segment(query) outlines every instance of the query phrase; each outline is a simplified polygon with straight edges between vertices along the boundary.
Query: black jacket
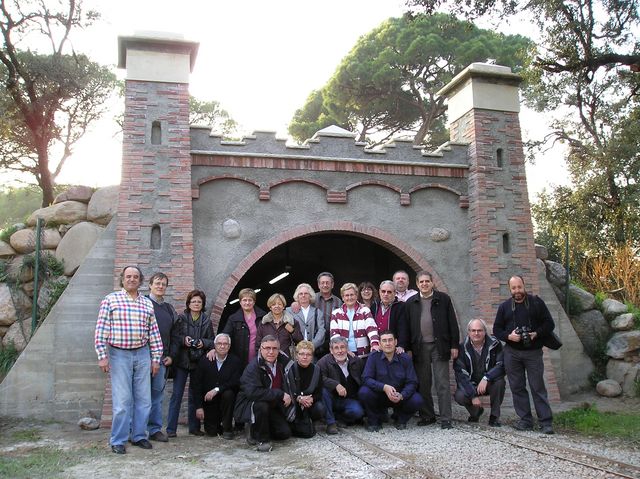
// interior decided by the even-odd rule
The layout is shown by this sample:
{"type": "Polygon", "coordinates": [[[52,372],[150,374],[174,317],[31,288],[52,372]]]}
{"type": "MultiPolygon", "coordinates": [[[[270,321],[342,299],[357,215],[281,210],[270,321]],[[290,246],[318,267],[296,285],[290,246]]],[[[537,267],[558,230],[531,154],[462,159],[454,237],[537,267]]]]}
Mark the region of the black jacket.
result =
{"type": "MultiPolygon", "coordinates": [[[[464,390],[466,396],[472,398],[477,396],[476,385],[471,380],[474,373],[472,355],[474,352],[473,346],[468,336],[464,343],[460,344],[458,357],[453,366],[458,387],[464,390]]],[[[485,343],[483,347],[483,354],[486,349],[486,356],[482,374],[487,377],[488,381],[492,382],[505,376],[505,372],[503,360],[503,350],[501,342],[494,337],[487,335],[485,338],[485,343]]]]}
{"type": "Polygon", "coordinates": [[[227,390],[232,390],[237,393],[240,383],[240,379],[242,372],[242,366],[240,360],[232,354],[228,354],[219,371],[215,359],[211,361],[204,354],[199,360],[195,371],[191,377],[193,382],[193,390],[195,409],[203,408],[204,398],[207,392],[217,387],[220,388],[217,396],[227,390]]]}
{"type": "MultiPolygon", "coordinates": [[[[410,349],[410,341],[409,326],[406,311],[406,306],[404,302],[400,301],[396,298],[390,307],[391,307],[389,322],[389,330],[393,332],[398,346],[408,350],[410,349]]],[[[378,309],[381,307],[381,300],[377,300],[372,303],[370,310],[372,315],[375,320],[378,309]]],[[[379,330],[379,334],[383,333],[379,330]]]]}
{"type": "Polygon", "coordinates": [[[197,363],[201,356],[214,347],[214,339],[212,326],[209,315],[203,309],[197,321],[192,321],[190,310],[186,310],[178,317],[178,332],[177,336],[179,347],[177,358],[176,366],[186,369],[192,370],[196,368],[197,363]],[[184,345],[184,338],[188,336],[196,340],[201,339],[204,347],[196,351],[184,345]]]}
{"type": "MultiPolygon", "coordinates": [[[[451,349],[458,348],[460,340],[459,329],[455,312],[451,299],[446,293],[434,290],[431,305],[431,314],[433,322],[433,328],[436,345],[437,350],[442,360],[449,360],[451,357],[451,349]]],[[[419,293],[406,300],[405,305],[409,321],[411,350],[413,351],[414,362],[418,357],[422,346],[422,337],[420,325],[421,315],[421,294],[419,293]]]]}
{"type": "Polygon", "coordinates": [[[163,345],[163,353],[162,357],[169,357],[175,362],[180,346],[179,337],[178,339],[179,328],[178,315],[174,307],[169,302],[158,303],[151,298],[149,294],[147,297],[152,301],[163,345]],[[171,323],[168,322],[164,323],[158,319],[159,315],[158,314],[163,311],[171,317],[171,323]]]}
{"type": "Polygon", "coordinates": [[[545,340],[555,328],[555,324],[547,307],[543,300],[535,295],[527,294],[524,302],[520,304],[517,303],[511,298],[505,301],[499,306],[494,323],[493,330],[495,337],[504,342],[511,347],[521,350],[525,349],[522,342],[513,342],[507,339],[509,335],[516,327],[527,326],[538,334],[534,340],[533,340],[529,349],[541,349],[545,340]]]}
{"type": "MultiPolygon", "coordinates": [[[[337,386],[341,384],[342,372],[334,357],[329,353],[322,357],[316,364],[320,368],[322,375],[323,385],[330,393],[334,393],[337,386]]],[[[363,361],[357,357],[348,357],[347,369],[350,376],[358,387],[362,386],[362,374],[364,366],[363,361]]],[[[355,396],[348,396],[357,399],[357,391],[355,391],[355,396]]]]}
{"type": "Polygon", "coordinates": [[[312,370],[312,378],[310,383],[307,387],[303,389],[299,372],[302,368],[295,362],[288,370],[288,383],[291,389],[292,398],[295,402],[299,396],[313,396],[314,403],[321,401],[323,384],[321,370],[317,365],[311,364],[307,367],[312,370]]]}
{"type": "MultiPolygon", "coordinates": [[[[218,333],[225,333],[229,335],[231,339],[231,343],[230,352],[239,358],[244,368],[248,364],[249,350],[249,342],[250,336],[249,329],[245,321],[243,309],[240,309],[229,316],[225,325],[222,331],[218,331],[218,333]]],[[[256,315],[256,332],[263,316],[267,313],[258,307],[254,307],[254,311],[256,315]]]]}
{"type": "Polygon", "coordinates": [[[284,408],[283,399],[285,392],[291,395],[291,388],[288,382],[288,370],[295,364],[286,355],[280,353],[277,360],[277,367],[280,368],[283,377],[282,384],[282,389],[271,389],[272,380],[267,369],[268,367],[264,359],[260,355],[250,363],[246,367],[240,379],[240,391],[236,399],[236,403],[234,409],[234,417],[237,422],[248,423],[252,423],[252,413],[253,403],[257,401],[265,401],[269,402],[276,401],[282,405],[284,415],[292,421],[295,416],[295,403],[292,401],[290,408],[284,408]]]}

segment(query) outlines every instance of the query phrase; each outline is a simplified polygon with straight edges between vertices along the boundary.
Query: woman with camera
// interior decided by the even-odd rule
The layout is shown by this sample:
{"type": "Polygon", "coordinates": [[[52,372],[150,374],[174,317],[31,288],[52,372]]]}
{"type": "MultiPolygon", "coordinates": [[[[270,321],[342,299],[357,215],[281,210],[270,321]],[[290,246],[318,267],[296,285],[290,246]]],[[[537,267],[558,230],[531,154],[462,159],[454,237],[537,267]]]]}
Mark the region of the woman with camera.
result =
{"type": "MultiPolygon", "coordinates": [[[[181,345],[175,362],[175,375],[173,381],[173,392],[170,400],[168,416],[167,437],[176,437],[179,413],[185,386],[187,380],[195,370],[199,359],[209,350],[213,347],[213,331],[209,316],[205,313],[206,299],[205,292],[198,290],[193,290],[187,295],[185,312],[178,317],[178,337],[181,345]]],[[[189,433],[198,436],[205,434],[200,430],[200,421],[197,419],[193,397],[192,381],[190,381],[188,397],[188,421],[189,433]]]]}

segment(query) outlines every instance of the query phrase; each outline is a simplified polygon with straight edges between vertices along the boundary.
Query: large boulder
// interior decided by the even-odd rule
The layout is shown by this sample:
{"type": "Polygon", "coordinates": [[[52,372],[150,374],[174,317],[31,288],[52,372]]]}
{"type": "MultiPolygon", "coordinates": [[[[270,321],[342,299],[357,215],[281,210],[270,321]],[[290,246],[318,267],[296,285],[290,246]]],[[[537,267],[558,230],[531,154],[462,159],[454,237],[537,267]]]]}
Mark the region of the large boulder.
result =
{"type": "Polygon", "coordinates": [[[95,189],[87,186],[77,185],[78,186],[73,186],[58,195],[54,200],[54,204],[60,203],[66,201],[78,201],[84,203],[88,203],[91,198],[95,189]]]}
{"type": "Polygon", "coordinates": [[[624,359],[624,358],[640,348],[640,330],[618,332],[613,335],[607,344],[606,354],[609,356],[616,359],[624,359]]]}
{"type": "Polygon", "coordinates": [[[622,394],[622,389],[619,383],[615,381],[610,379],[606,379],[599,382],[596,386],[596,390],[601,396],[608,397],[616,397],[622,394]]]}
{"type": "Polygon", "coordinates": [[[604,315],[607,320],[611,320],[616,317],[627,312],[628,310],[627,306],[619,301],[612,299],[608,298],[603,301],[602,310],[604,315]]]}
{"type": "Polygon", "coordinates": [[[11,343],[15,345],[16,350],[20,352],[24,350],[31,336],[31,318],[20,321],[16,321],[11,325],[2,339],[2,344],[5,348],[11,343]]]}
{"type": "Polygon", "coordinates": [[[30,226],[35,226],[37,218],[42,218],[46,224],[68,224],[86,220],[87,216],[87,204],[76,201],[66,201],[39,209],[32,213],[26,222],[30,226]]]}
{"type": "Polygon", "coordinates": [[[635,394],[636,381],[640,380],[640,364],[638,363],[624,361],[622,360],[611,359],[607,362],[606,373],[607,378],[615,381],[621,385],[623,394],[630,396],[634,396],[635,394]]]}
{"type": "Polygon", "coordinates": [[[116,214],[118,205],[118,199],[119,185],[114,185],[101,188],[95,191],[88,205],[87,219],[99,224],[106,225],[110,222],[111,218],[116,214]]]}
{"type": "Polygon", "coordinates": [[[634,315],[631,313],[626,313],[618,316],[610,323],[611,327],[614,331],[625,331],[633,329],[635,325],[634,315]]]}
{"type": "Polygon", "coordinates": [[[595,296],[579,287],[571,284],[569,287],[570,298],[573,298],[572,306],[577,308],[577,311],[571,311],[572,314],[575,314],[590,310],[595,307],[595,296]]]}
{"type": "MultiPolygon", "coordinates": [[[[10,238],[11,245],[18,253],[30,253],[35,251],[36,241],[36,231],[33,229],[23,229],[15,232],[10,238]]],[[[61,239],[61,236],[57,229],[47,228],[42,231],[41,240],[41,249],[55,249],[58,245],[61,239]]]]}
{"type": "Polygon", "coordinates": [[[585,352],[588,356],[593,357],[597,354],[601,343],[607,340],[611,333],[610,326],[600,311],[596,310],[591,310],[582,313],[579,315],[570,317],[571,322],[584,347],[585,352]]]}
{"type": "Polygon", "coordinates": [[[32,309],[32,299],[20,289],[10,286],[5,283],[0,283],[0,325],[4,326],[8,326],[18,319],[30,318],[32,309]]]}
{"type": "Polygon", "coordinates": [[[73,226],[65,235],[62,239],[56,251],[56,258],[64,262],[64,273],[67,277],[73,275],[102,233],[104,228],[93,223],[87,222],[82,222],[73,226]]]}
{"type": "Polygon", "coordinates": [[[535,245],[536,258],[544,261],[548,259],[548,251],[546,247],[542,245],[536,244],[535,245]]]}
{"type": "Polygon", "coordinates": [[[557,286],[562,286],[566,284],[566,270],[562,264],[552,261],[547,260],[545,262],[547,273],[547,277],[549,281],[553,284],[557,286]]]}
{"type": "Polygon", "coordinates": [[[16,252],[9,244],[5,242],[0,240],[0,258],[8,258],[13,256],[17,253],[16,252]]]}

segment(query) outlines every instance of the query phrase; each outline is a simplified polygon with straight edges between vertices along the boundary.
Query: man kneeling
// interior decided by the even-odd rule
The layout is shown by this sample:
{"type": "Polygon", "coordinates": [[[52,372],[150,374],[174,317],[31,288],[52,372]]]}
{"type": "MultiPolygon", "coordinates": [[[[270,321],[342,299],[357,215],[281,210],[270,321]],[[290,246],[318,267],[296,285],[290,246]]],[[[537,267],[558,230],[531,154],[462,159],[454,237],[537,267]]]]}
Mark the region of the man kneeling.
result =
{"type": "Polygon", "coordinates": [[[468,333],[464,342],[459,347],[459,353],[454,365],[457,388],[454,396],[457,403],[465,407],[470,414],[468,422],[477,422],[484,411],[481,405],[480,396],[490,395],[491,412],[488,425],[494,427],[501,427],[499,420],[501,406],[505,392],[505,370],[503,362],[503,352],[501,342],[494,337],[487,334],[487,326],[483,320],[476,319],[469,322],[467,327],[468,333]]]}
{"type": "Polygon", "coordinates": [[[371,353],[366,363],[363,375],[364,384],[359,391],[359,398],[364,404],[368,419],[367,430],[373,432],[380,430],[382,421],[386,414],[386,409],[391,406],[394,410],[396,429],[406,429],[407,422],[423,405],[424,400],[417,391],[418,383],[416,373],[411,359],[406,353],[396,354],[397,341],[393,333],[387,330],[380,334],[381,351],[371,353]]]}
{"type": "Polygon", "coordinates": [[[288,421],[292,420],[296,410],[292,407],[292,400],[287,379],[288,370],[294,363],[285,355],[280,353],[279,341],[273,335],[266,335],[261,341],[258,357],[248,364],[240,380],[240,391],[237,398],[234,414],[236,422],[241,422],[247,425],[247,442],[251,445],[257,445],[257,450],[261,452],[269,452],[272,448],[270,439],[283,440],[291,437],[291,430],[288,421]]]}

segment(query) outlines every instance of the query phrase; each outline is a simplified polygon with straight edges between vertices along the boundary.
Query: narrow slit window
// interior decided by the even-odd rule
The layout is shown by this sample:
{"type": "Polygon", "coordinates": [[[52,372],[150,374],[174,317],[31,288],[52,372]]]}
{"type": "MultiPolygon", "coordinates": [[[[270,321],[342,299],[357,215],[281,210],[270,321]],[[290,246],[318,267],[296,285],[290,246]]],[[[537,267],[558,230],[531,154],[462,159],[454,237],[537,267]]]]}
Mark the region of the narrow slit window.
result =
{"type": "Polygon", "coordinates": [[[497,167],[502,168],[503,166],[503,150],[502,148],[498,148],[496,152],[496,163],[497,167]]]}
{"type": "Polygon", "coordinates": [[[511,248],[510,241],[509,233],[504,233],[502,236],[502,245],[503,253],[507,254],[511,252],[511,248]]]}
{"type": "Polygon", "coordinates": [[[161,125],[159,121],[155,121],[152,123],[151,136],[151,144],[154,145],[160,145],[162,141],[162,136],[161,125]]]}
{"type": "Polygon", "coordinates": [[[160,250],[161,248],[161,229],[159,225],[155,224],[156,225],[153,225],[151,229],[150,244],[150,248],[153,250],[160,250]]]}

